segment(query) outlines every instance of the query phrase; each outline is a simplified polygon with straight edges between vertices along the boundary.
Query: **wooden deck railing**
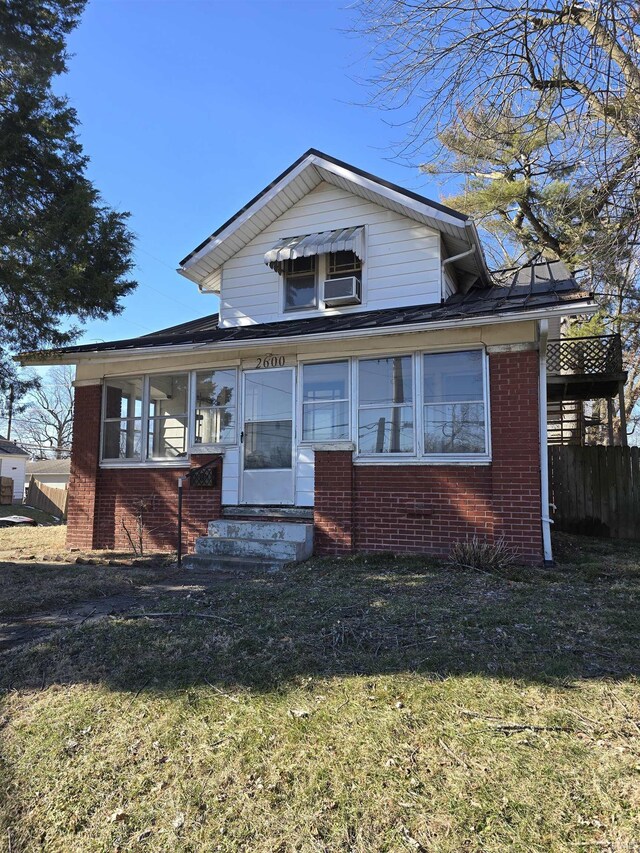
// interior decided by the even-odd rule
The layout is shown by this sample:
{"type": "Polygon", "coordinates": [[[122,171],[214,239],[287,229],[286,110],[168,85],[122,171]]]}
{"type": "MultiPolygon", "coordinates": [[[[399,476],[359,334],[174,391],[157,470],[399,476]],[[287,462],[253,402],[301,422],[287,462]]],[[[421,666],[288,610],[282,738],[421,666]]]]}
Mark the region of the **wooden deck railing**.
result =
{"type": "Polygon", "coordinates": [[[547,370],[550,375],[558,375],[573,374],[585,376],[602,375],[614,376],[623,373],[622,351],[620,336],[616,334],[608,335],[573,338],[565,338],[561,340],[549,340],[547,347],[547,370]]]}

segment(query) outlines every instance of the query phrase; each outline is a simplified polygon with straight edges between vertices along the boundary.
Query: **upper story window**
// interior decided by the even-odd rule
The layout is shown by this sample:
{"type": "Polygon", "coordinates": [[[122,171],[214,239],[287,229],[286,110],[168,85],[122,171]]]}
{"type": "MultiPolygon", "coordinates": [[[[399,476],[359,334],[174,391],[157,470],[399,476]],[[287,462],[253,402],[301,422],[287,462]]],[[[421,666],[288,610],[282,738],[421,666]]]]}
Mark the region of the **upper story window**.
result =
{"type": "Polygon", "coordinates": [[[282,277],[284,294],[283,299],[283,311],[300,311],[360,304],[362,299],[361,294],[362,273],[365,253],[365,230],[363,226],[351,227],[288,238],[284,238],[264,255],[265,262],[282,277]]]}
{"type": "Polygon", "coordinates": [[[327,256],[327,278],[332,279],[348,276],[354,276],[360,279],[362,272],[362,262],[353,251],[338,251],[327,256]]]}
{"type": "Polygon", "coordinates": [[[285,261],[283,265],[284,293],[284,307],[286,311],[308,309],[317,307],[317,256],[312,256],[293,259],[285,261]]]}

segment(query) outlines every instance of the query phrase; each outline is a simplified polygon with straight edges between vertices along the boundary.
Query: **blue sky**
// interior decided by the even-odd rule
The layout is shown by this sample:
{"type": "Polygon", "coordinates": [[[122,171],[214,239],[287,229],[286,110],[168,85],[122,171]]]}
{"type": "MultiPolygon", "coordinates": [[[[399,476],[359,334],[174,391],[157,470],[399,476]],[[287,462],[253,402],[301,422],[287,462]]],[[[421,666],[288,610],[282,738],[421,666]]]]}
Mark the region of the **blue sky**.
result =
{"type": "Polygon", "coordinates": [[[124,313],[105,322],[88,323],[81,341],[105,340],[134,336],[217,311],[217,298],[199,294],[196,287],[175,272],[178,261],[307,149],[313,146],[383,177],[434,196],[438,194],[417,171],[391,161],[391,143],[402,136],[402,129],[390,127],[391,114],[361,105],[368,99],[368,90],[356,81],[368,74],[367,43],[348,32],[355,15],[344,0],[234,0],[92,0],[69,41],[69,73],[59,80],[57,88],[67,94],[81,121],[80,138],[91,161],[89,174],[110,206],[132,212],[131,227],[137,236],[135,276],[141,285],[124,301],[124,313]]]}

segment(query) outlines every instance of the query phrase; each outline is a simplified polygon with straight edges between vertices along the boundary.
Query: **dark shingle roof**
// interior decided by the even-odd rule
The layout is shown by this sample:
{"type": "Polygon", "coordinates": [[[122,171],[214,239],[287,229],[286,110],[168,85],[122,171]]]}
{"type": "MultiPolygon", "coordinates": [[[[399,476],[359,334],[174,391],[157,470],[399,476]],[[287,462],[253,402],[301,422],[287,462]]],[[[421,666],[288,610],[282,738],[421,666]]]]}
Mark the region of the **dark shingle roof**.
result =
{"type": "Polygon", "coordinates": [[[0,455],[22,455],[29,456],[28,452],[13,442],[2,437],[0,437],[0,455]]]}
{"type": "Polygon", "coordinates": [[[311,334],[336,334],[350,331],[384,327],[392,330],[410,324],[426,324],[459,319],[477,318],[479,323],[484,318],[497,314],[512,313],[545,308],[582,301],[590,295],[584,292],[561,264],[545,263],[501,272],[500,282],[488,288],[473,288],[465,294],[457,293],[441,303],[374,310],[233,327],[218,327],[219,316],[215,314],[139,337],[116,341],[67,347],[57,352],[64,353],[79,353],[124,351],[142,348],[197,344],[211,344],[282,338],[311,334]]]}

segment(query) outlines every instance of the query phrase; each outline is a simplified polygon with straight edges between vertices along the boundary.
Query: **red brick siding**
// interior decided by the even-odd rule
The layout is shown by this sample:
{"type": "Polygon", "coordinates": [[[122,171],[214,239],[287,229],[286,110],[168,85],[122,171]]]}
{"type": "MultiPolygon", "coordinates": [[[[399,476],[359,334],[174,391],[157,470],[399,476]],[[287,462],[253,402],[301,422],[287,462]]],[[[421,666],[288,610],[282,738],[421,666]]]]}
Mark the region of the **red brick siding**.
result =
{"type": "Polygon", "coordinates": [[[352,455],[351,451],[317,451],[315,455],[314,549],[320,553],[331,554],[349,553],[353,547],[353,503],[354,497],[352,455]]]}
{"type": "Polygon", "coordinates": [[[74,423],[67,519],[67,546],[88,549],[93,548],[93,529],[95,509],[96,487],[99,457],[100,415],[101,411],[101,385],[78,386],[75,391],[74,423]]]}
{"type": "Polygon", "coordinates": [[[492,437],[492,464],[483,466],[395,465],[352,466],[350,453],[317,453],[315,463],[316,552],[321,553],[347,553],[351,550],[404,552],[447,553],[454,541],[474,535],[493,541],[503,535],[526,561],[539,562],[542,558],[540,495],[538,403],[538,357],[535,351],[493,354],[489,357],[492,437]],[[348,495],[349,480],[353,491],[348,495]]]}
{"type": "Polygon", "coordinates": [[[532,560],[542,560],[540,460],[539,414],[538,410],[539,390],[539,365],[538,354],[535,350],[517,353],[496,353],[489,356],[492,427],[492,466],[494,521],[496,537],[503,536],[526,557],[532,560]]]}
{"type": "Polygon", "coordinates": [[[461,466],[394,465],[390,466],[355,466],[355,549],[365,551],[384,550],[409,553],[446,553],[454,541],[474,534],[490,538],[493,534],[491,471],[489,466],[461,466]]]}
{"type": "MultiPolygon", "coordinates": [[[[131,550],[125,527],[136,542],[140,503],[144,502],[143,543],[148,550],[168,550],[177,546],[177,479],[186,475],[189,463],[183,468],[147,468],[113,469],[99,467],[99,444],[101,387],[96,385],[76,388],[74,419],[74,437],[71,466],[67,537],[67,546],[85,549],[98,548],[131,550]]],[[[192,551],[196,536],[206,535],[207,522],[221,516],[222,458],[197,455],[191,461],[192,467],[217,458],[218,484],[215,489],[190,489],[187,481],[184,486],[183,515],[183,548],[192,551]]]]}

